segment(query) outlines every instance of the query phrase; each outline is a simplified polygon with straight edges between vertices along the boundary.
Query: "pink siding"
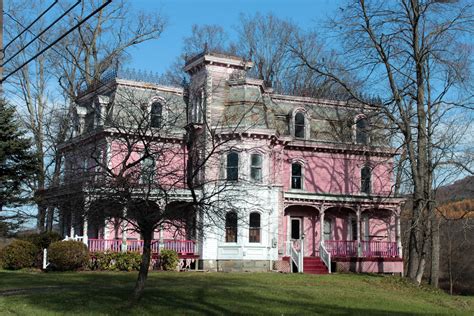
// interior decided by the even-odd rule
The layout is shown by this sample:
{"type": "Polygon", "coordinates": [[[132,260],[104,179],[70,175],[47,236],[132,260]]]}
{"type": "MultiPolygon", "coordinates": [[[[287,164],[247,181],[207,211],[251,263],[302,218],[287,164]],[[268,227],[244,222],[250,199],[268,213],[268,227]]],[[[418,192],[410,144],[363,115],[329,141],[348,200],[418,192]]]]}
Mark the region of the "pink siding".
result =
{"type": "Polygon", "coordinates": [[[357,156],[356,155],[342,154],[318,153],[307,151],[286,150],[284,155],[282,182],[285,190],[290,190],[291,174],[291,164],[295,161],[301,161],[303,164],[303,173],[304,179],[303,190],[309,192],[321,193],[346,194],[360,194],[360,169],[368,163],[372,168],[372,192],[375,194],[381,194],[385,195],[389,193],[391,189],[392,179],[391,167],[386,158],[357,156]]]}

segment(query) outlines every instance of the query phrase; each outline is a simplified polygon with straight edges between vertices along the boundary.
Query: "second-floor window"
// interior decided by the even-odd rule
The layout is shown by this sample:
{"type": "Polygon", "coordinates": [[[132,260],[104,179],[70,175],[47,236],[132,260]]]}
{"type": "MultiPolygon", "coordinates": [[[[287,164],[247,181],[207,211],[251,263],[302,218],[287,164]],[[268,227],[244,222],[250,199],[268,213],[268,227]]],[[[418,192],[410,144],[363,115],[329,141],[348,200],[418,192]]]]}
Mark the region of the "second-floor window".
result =
{"type": "Polygon", "coordinates": [[[370,194],[371,192],[371,168],[367,166],[366,166],[361,169],[361,192],[363,193],[370,194]]]}
{"type": "Polygon", "coordinates": [[[239,157],[238,153],[234,152],[232,152],[227,154],[226,175],[226,179],[229,181],[237,181],[238,179],[239,167],[238,169],[239,161],[239,157]]]}
{"type": "Polygon", "coordinates": [[[161,103],[156,101],[154,102],[153,102],[151,106],[150,119],[150,126],[153,128],[160,128],[162,125],[162,112],[163,108],[161,103]]]}
{"type": "Polygon", "coordinates": [[[152,184],[155,176],[156,165],[155,164],[155,159],[152,157],[146,157],[141,161],[141,165],[140,182],[144,184],[152,184]]]}
{"type": "Polygon", "coordinates": [[[252,180],[258,182],[262,182],[262,155],[258,154],[251,154],[251,158],[250,175],[252,180]]]}
{"type": "Polygon", "coordinates": [[[303,188],[302,183],[302,165],[299,163],[293,163],[291,166],[291,170],[292,174],[291,179],[291,188],[294,189],[301,189],[303,188]]]}
{"type": "Polygon", "coordinates": [[[294,119],[294,125],[295,137],[298,138],[305,138],[305,117],[303,113],[301,112],[297,112],[294,119]]]}

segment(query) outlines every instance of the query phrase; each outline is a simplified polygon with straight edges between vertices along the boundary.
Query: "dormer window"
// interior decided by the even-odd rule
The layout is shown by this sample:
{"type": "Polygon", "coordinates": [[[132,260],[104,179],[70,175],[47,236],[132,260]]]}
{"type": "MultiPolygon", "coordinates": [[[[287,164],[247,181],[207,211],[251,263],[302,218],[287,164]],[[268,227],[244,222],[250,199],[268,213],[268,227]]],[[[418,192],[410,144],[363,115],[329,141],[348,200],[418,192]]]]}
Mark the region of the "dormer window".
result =
{"type": "Polygon", "coordinates": [[[150,126],[153,128],[160,128],[162,125],[162,113],[163,107],[161,103],[157,101],[156,101],[151,104],[150,118],[150,126]]]}
{"type": "Polygon", "coordinates": [[[294,118],[294,132],[295,138],[305,138],[305,115],[301,112],[297,112],[294,118]]]}
{"type": "Polygon", "coordinates": [[[368,121],[366,117],[362,116],[356,120],[356,123],[355,140],[357,144],[367,145],[369,142],[369,125],[368,121]]]}

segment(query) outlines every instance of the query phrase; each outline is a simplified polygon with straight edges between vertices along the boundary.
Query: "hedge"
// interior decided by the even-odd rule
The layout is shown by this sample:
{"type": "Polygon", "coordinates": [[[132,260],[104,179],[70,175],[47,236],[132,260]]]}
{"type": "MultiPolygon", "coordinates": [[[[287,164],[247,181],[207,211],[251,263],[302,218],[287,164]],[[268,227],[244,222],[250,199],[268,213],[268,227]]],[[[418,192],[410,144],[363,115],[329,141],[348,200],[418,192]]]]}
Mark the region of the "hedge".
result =
{"type": "Polygon", "coordinates": [[[89,255],[88,250],[86,245],[79,241],[70,240],[66,241],[60,241],[51,243],[48,249],[48,259],[50,263],[50,268],[55,270],[62,271],[69,271],[78,270],[82,268],[86,267],[89,259],[89,255]]]}
{"type": "Polygon", "coordinates": [[[14,270],[33,267],[35,264],[38,252],[38,248],[32,243],[28,241],[22,240],[14,240],[13,242],[4,248],[0,252],[0,260],[1,264],[4,269],[10,269],[14,270]]]}

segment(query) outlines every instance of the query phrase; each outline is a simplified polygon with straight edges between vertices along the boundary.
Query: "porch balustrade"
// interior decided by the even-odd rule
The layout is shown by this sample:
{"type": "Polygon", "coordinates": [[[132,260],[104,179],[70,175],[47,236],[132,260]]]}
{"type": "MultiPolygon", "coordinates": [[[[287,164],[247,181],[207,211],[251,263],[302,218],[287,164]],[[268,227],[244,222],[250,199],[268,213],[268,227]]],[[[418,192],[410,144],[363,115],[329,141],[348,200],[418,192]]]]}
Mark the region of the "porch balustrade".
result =
{"type": "Polygon", "coordinates": [[[384,258],[395,257],[399,257],[399,250],[396,242],[374,241],[361,241],[360,244],[361,251],[359,252],[359,245],[358,241],[354,240],[326,240],[324,244],[327,250],[331,255],[333,257],[359,257],[359,254],[363,257],[371,258],[376,257],[384,258]]]}
{"type": "MultiPolygon", "coordinates": [[[[151,247],[153,253],[159,253],[161,249],[168,249],[173,250],[180,254],[194,255],[196,253],[195,249],[196,243],[192,240],[163,240],[163,244],[160,244],[160,240],[152,240],[151,247]]],[[[103,252],[107,251],[112,252],[120,252],[122,248],[122,240],[116,239],[88,239],[88,247],[90,252],[103,252]]],[[[134,252],[142,252],[144,240],[127,240],[127,251],[134,252]]]]}

